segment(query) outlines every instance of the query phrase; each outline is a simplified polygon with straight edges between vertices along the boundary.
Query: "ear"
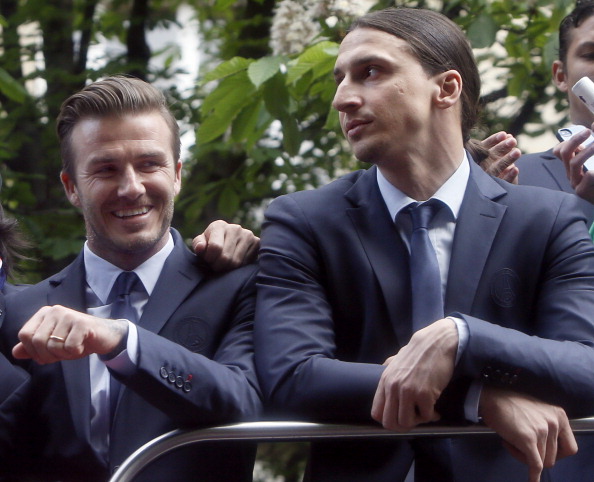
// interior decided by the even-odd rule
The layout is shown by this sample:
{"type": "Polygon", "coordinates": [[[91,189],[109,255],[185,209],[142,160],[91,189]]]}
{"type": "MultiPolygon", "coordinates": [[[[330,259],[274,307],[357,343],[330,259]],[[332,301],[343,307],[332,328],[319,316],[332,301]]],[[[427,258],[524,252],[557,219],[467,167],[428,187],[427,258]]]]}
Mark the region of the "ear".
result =
{"type": "Polygon", "coordinates": [[[176,196],[178,195],[181,189],[181,179],[182,165],[182,161],[178,160],[175,169],[174,191],[176,196]]]}
{"type": "Polygon", "coordinates": [[[552,65],[552,72],[553,80],[556,85],[561,92],[567,93],[569,89],[567,82],[567,73],[564,65],[561,60],[555,60],[552,65]]]}
{"type": "Polygon", "coordinates": [[[80,209],[81,205],[76,186],[73,180],[67,172],[61,170],[60,177],[61,181],[68,199],[73,206],[74,206],[80,209]]]}
{"type": "Polygon", "coordinates": [[[459,100],[462,90],[462,78],[458,71],[454,70],[449,70],[434,76],[437,83],[437,91],[435,101],[437,106],[442,109],[446,109],[455,105],[459,100]]]}

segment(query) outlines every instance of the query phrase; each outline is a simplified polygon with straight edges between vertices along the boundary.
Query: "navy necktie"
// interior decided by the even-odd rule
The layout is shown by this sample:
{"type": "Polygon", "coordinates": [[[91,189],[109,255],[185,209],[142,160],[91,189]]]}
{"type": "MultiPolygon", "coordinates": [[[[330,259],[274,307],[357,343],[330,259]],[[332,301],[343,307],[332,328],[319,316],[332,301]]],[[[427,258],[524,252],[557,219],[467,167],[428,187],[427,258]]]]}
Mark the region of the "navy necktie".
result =
{"type": "Polygon", "coordinates": [[[130,298],[131,292],[138,291],[142,284],[137,274],[132,271],[122,271],[114,283],[109,298],[113,300],[110,315],[111,319],[127,319],[134,323],[138,321],[137,313],[131,303],[130,298]]]}
{"type": "Polygon", "coordinates": [[[413,203],[405,208],[412,220],[412,232],[410,240],[410,263],[411,281],[413,333],[439,319],[443,318],[444,314],[443,300],[440,271],[436,254],[428,236],[428,225],[435,214],[444,205],[439,201],[434,200],[424,203],[413,203]]]}
{"type": "MultiPolygon", "coordinates": [[[[132,305],[130,298],[131,292],[143,290],[143,286],[137,274],[132,271],[124,271],[120,273],[113,286],[109,298],[113,300],[110,314],[110,318],[115,319],[126,319],[134,323],[138,322],[138,316],[136,311],[132,305]]],[[[110,378],[110,416],[112,421],[118,399],[121,385],[112,375],[110,378]]]]}

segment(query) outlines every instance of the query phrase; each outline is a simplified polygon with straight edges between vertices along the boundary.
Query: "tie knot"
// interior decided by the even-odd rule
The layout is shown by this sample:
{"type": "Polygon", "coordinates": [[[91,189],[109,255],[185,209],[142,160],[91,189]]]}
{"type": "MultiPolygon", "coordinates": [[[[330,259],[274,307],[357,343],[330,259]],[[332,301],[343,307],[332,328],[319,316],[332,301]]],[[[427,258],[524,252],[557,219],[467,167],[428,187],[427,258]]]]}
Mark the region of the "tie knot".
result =
{"type": "Polygon", "coordinates": [[[122,271],[119,275],[114,284],[111,291],[110,299],[117,299],[118,297],[127,296],[132,292],[137,291],[141,289],[142,284],[137,274],[133,271],[122,271]]]}
{"type": "Polygon", "coordinates": [[[441,202],[437,200],[430,200],[423,203],[418,202],[410,204],[406,209],[411,217],[412,223],[412,230],[421,229],[427,229],[431,220],[437,212],[442,206],[441,202]]]}

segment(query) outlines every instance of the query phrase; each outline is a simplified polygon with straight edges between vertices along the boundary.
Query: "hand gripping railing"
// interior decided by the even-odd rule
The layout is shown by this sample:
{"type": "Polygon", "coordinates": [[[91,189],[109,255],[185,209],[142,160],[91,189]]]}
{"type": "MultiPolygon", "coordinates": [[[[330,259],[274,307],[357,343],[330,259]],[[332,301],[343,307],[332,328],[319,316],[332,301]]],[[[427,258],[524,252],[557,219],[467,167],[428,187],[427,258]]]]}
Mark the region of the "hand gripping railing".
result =
{"type": "MultiPolygon", "coordinates": [[[[295,442],[335,439],[403,438],[456,436],[494,434],[493,430],[481,425],[453,426],[425,425],[417,427],[406,433],[390,431],[377,426],[367,425],[348,425],[282,421],[276,422],[253,422],[191,430],[175,430],[160,436],[148,442],[130,455],[113,475],[109,482],[130,482],[145,466],[159,457],[175,449],[186,445],[211,441],[295,442]]],[[[574,419],[570,423],[574,433],[594,433],[594,418],[574,419]]]]}

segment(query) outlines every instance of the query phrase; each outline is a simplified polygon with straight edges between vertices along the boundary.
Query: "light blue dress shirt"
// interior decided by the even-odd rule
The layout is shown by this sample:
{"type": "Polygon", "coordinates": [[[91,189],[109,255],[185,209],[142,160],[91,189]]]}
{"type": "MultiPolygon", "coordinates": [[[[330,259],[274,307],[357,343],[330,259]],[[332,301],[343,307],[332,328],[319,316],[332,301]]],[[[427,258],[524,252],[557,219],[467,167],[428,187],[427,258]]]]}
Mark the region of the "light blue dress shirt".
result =
{"type": "MultiPolygon", "coordinates": [[[[106,460],[108,456],[109,438],[111,416],[109,412],[110,402],[110,376],[107,367],[119,373],[126,374],[134,370],[137,359],[138,334],[135,325],[129,321],[129,328],[126,349],[113,359],[103,362],[96,353],[89,356],[91,397],[91,443],[96,452],[106,460]]],[[[107,304],[108,298],[117,277],[123,270],[119,268],[93,253],[86,242],[83,251],[87,285],[86,290],[86,304],[88,314],[102,318],[110,318],[111,304],[107,304]]],[[[161,250],[134,270],[142,282],[145,290],[131,293],[131,300],[133,308],[137,311],[137,320],[141,317],[144,308],[158,280],[165,262],[174,247],[173,240],[170,233],[167,243],[161,250]]]]}

